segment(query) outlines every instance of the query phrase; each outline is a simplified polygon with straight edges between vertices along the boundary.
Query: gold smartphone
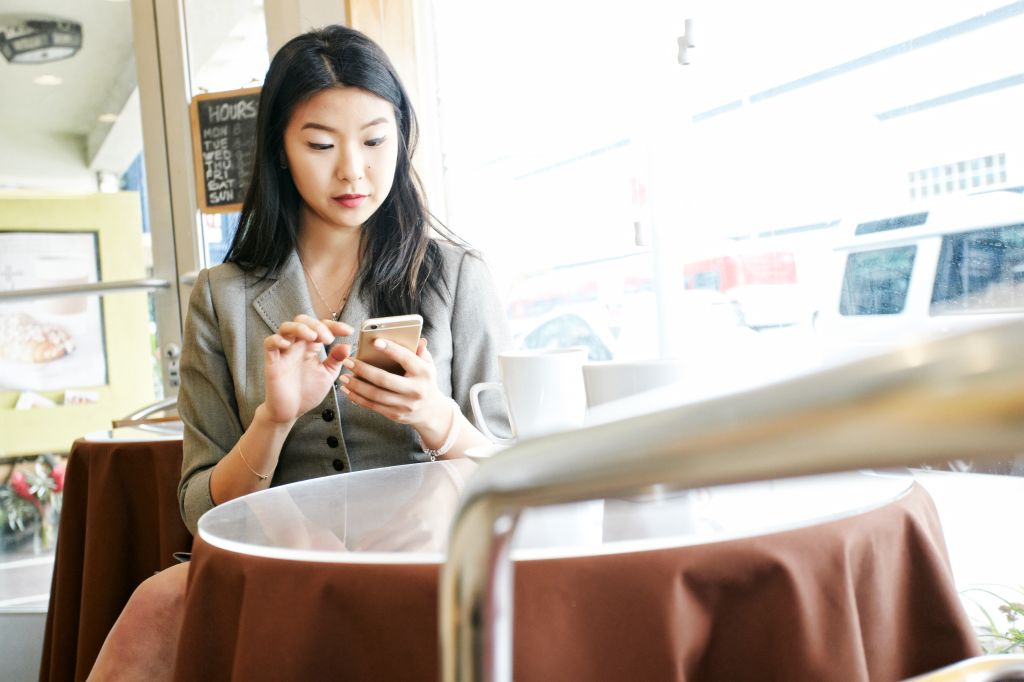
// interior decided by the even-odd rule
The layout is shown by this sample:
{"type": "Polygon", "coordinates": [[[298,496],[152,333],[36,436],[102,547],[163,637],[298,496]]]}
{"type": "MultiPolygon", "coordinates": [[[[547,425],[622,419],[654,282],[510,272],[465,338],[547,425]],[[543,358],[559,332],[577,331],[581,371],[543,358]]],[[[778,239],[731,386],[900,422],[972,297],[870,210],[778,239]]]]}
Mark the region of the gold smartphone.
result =
{"type": "Polygon", "coordinates": [[[423,318],[417,314],[366,319],[361,326],[355,356],[359,360],[396,374],[404,374],[404,369],[382,351],[374,347],[374,341],[379,337],[415,352],[422,330],[423,318]]]}

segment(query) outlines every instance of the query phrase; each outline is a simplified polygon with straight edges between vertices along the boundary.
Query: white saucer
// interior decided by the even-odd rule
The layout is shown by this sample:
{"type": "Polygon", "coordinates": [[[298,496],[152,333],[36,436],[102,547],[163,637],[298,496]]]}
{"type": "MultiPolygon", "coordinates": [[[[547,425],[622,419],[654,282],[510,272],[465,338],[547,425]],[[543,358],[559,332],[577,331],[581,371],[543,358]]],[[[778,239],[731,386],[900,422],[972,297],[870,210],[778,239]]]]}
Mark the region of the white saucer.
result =
{"type": "Polygon", "coordinates": [[[464,451],[465,456],[470,459],[477,462],[484,461],[507,447],[502,445],[493,444],[468,448],[464,451]]]}

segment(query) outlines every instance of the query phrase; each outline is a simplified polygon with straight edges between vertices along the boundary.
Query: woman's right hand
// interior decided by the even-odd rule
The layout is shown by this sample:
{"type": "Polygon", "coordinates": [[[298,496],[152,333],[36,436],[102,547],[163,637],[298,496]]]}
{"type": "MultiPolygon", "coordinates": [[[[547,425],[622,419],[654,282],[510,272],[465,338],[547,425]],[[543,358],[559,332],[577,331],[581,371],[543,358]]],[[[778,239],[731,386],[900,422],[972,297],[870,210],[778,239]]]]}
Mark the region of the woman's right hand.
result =
{"type": "Polygon", "coordinates": [[[320,403],[341,371],[342,363],[351,353],[350,344],[340,344],[331,348],[326,358],[321,362],[319,355],[321,348],[332,343],[336,336],[350,336],[354,329],[347,324],[332,320],[317,320],[307,315],[299,315],[293,320],[282,324],[277,333],[267,337],[264,342],[265,394],[264,404],[266,417],[277,424],[289,424],[320,403]]]}

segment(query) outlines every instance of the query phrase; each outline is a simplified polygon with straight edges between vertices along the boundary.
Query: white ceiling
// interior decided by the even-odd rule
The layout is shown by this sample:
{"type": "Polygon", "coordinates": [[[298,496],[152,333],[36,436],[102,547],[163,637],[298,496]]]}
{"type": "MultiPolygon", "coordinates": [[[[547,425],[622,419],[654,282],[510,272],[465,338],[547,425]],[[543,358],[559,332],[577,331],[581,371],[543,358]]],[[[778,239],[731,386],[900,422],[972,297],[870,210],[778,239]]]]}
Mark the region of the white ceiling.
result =
{"type": "MultiPolygon", "coordinates": [[[[0,27],[32,18],[62,18],[82,24],[83,46],[74,57],[46,64],[10,64],[0,56],[0,131],[0,188],[86,192],[96,190],[96,172],[106,171],[118,177],[141,151],[142,142],[130,3],[126,0],[0,0],[0,27]],[[63,83],[49,87],[33,82],[41,75],[58,76],[63,83]],[[101,114],[119,115],[115,122],[99,121],[101,114]]],[[[208,0],[187,4],[190,56],[195,91],[233,89],[261,79],[267,65],[266,42],[262,0],[208,0]]]]}
{"type": "MultiPolygon", "coordinates": [[[[0,108],[0,185],[33,189],[65,189],[76,191],[95,189],[92,163],[115,124],[97,120],[102,113],[120,114],[136,88],[130,3],[119,0],[4,0],[0,5],[0,25],[8,25],[29,18],[57,18],[75,21],[82,25],[83,46],[72,58],[43,64],[11,64],[0,57],[0,98],[8,105],[0,108]],[[40,75],[55,75],[63,81],[60,85],[40,85],[34,82],[40,75]]],[[[130,159],[134,153],[120,155],[130,159]]]]}
{"type": "Polygon", "coordinates": [[[116,106],[111,113],[118,113],[135,84],[130,3],[107,0],[5,0],[0,8],[0,25],[8,23],[11,17],[31,17],[48,16],[72,20],[81,24],[83,32],[83,47],[73,58],[44,64],[12,64],[0,58],[0,90],[5,101],[19,104],[0,108],[0,128],[10,131],[58,133],[87,136],[97,124],[97,116],[116,106]],[[64,81],[61,85],[47,86],[34,83],[34,79],[43,74],[56,75],[64,81]],[[121,101],[112,103],[107,100],[114,89],[120,90],[121,101]],[[130,72],[130,83],[117,85],[126,69],[130,72]]]}

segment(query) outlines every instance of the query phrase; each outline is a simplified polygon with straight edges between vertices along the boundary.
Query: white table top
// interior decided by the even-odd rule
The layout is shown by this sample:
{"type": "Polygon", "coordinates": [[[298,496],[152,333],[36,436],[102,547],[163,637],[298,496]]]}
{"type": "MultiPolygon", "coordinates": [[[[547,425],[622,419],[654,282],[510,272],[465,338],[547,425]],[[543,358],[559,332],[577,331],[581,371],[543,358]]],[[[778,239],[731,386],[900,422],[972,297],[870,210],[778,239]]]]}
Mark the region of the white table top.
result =
{"type": "MultiPolygon", "coordinates": [[[[205,542],[228,550],[251,555],[303,561],[354,563],[441,563],[448,533],[460,490],[478,466],[467,459],[384,468],[325,477],[277,487],[232,500],[211,510],[199,520],[199,534],[205,542]]],[[[513,557],[519,560],[638,551],[735,539],[822,523],[869,511],[901,498],[915,482],[908,470],[878,472],[864,471],[673,492],[655,490],[644,498],[600,500],[527,510],[520,520],[513,545],[513,557]]]]}
{"type": "Polygon", "coordinates": [[[83,436],[83,440],[90,442],[144,442],[148,441],[183,440],[181,423],[177,422],[170,425],[163,425],[159,428],[153,427],[122,427],[110,430],[91,432],[83,436]]]}

